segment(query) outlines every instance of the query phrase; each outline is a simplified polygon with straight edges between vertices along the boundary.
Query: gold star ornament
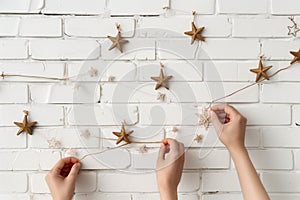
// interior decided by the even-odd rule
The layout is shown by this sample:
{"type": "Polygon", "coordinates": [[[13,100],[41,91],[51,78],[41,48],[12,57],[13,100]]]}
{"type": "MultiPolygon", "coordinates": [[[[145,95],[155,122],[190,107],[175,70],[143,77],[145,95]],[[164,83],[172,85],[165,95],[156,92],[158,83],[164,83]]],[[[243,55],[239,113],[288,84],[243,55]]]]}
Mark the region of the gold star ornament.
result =
{"type": "Polygon", "coordinates": [[[33,134],[31,128],[33,126],[38,123],[36,121],[30,122],[28,122],[28,116],[29,112],[25,110],[23,111],[25,114],[25,115],[23,119],[23,122],[15,122],[13,123],[19,127],[18,133],[17,131],[17,135],[18,135],[25,131],[27,134],[31,135],[33,134]]]}
{"type": "Polygon", "coordinates": [[[300,61],[300,50],[299,48],[298,52],[290,51],[290,52],[294,57],[294,58],[291,62],[290,64],[294,64],[296,62],[300,61]]]}
{"type": "Polygon", "coordinates": [[[258,68],[250,69],[251,72],[256,73],[256,80],[254,81],[258,82],[261,78],[262,77],[266,79],[267,80],[269,80],[269,75],[268,77],[267,72],[271,67],[272,69],[272,66],[268,66],[264,67],[262,63],[262,57],[261,55],[258,68]]]}
{"type": "Polygon", "coordinates": [[[160,70],[160,75],[157,77],[151,77],[151,79],[157,82],[156,87],[155,85],[155,90],[160,89],[158,88],[163,87],[169,90],[168,81],[173,77],[171,76],[165,76],[162,67],[160,70]]]}
{"type": "Polygon", "coordinates": [[[204,30],[205,27],[196,28],[198,27],[196,27],[194,22],[192,22],[192,29],[191,31],[187,31],[183,33],[186,35],[188,35],[192,37],[191,42],[191,44],[193,44],[195,40],[205,41],[205,38],[201,35],[203,30],[204,30]]]}
{"type": "Polygon", "coordinates": [[[109,49],[109,51],[115,48],[119,49],[120,52],[123,53],[123,50],[122,45],[129,42],[128,41],[128,40],[121,39],[123,38],[121,36],[120,25],[116,25],[117,27],[118,32],[116,36],[115,37],[111,36],[107,36],[107,38],[111,40],[112,44],[109,49]]]}
{"type": "Polygon", "coordinates": [[[114,135],[118,137],[117,142],[116,140],[116,144],[118,144],[122,141],[124,141],[129,144],[130,143],[131,143],[130,139],[128,138],[133,132],[132,130],[128,132],[126,132],[125,127],[125,122],[122,122],[122,124],[121,131],[119,132],[113,132],[114,135]]]}

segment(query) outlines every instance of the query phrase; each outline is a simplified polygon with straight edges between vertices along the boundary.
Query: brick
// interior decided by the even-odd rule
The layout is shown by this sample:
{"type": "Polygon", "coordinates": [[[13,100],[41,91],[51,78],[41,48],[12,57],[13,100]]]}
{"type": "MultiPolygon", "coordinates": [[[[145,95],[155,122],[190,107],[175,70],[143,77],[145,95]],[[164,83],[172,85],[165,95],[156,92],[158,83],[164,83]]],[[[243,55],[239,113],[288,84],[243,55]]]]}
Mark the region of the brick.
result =
{"type": "Polygon", "coordinates": [[[228,199],[233,200],[241,200],[242,198],[242,194],[206,194],[202,196],[202,200],[223,200],[225,199],[228,200],[226,199],[230,200],[228,199]]]}
{"type": "Polygon", "coordinates": [[[294,105],[292,109],[293,111],[293,124],[298,123],[296,124],[300,124],[300,106],[294,105]]]}
{"type": "Polygon", "coordinates": [[[69,18],[65,18],[64,22],[65,28],[65,34],[69,36],[93,37],[107,37],[107,35],[114,35],[117,33],[115,23],[119,24],[121,27],[122,33],[122,37],[134,37],[135,21],[133,18],[111,18],[89,17],[71,17],[69,18]],[[77,25],[80,24],[80,27],[77,25]]]}
{"type": "Polygon", "coordinates": [[[0,199],[11,200],[19,199],[26,200],[30,200],[30,195],[28,194],[0,194],[0,199]]]}
{"type": "Polygon", "coordinates": [[[218,13],[225,14],[225,13],[242,14],[264,14],[268,12],[268,1],[266,0],[248,0],[243,2],[245,3],[241,4],[238,0],[218,0],[218,13]]]}
{"type": "Polygon", "coordinates": [[[275,18],[267,19],[235,18],[237,19],[233,19],[233,31],[232,36],[235,37],[285,37],[289,36],[287,35],[286,24],[290,21],[286,18],[275,18]]]}
{"type": "Polygon", "coordinates": [[[29,175],[30,191],[30,192],[35,193],[41,194],[44,193],[50,193],[50,191],[45,180],[46,173],[34,173],[29,175]]]}
{"type": "MultiPolygon", "coordinates": [[[[64,75],[64,65],[63,63],[33,62],[1,62],[0,65],[0,69],[1,73],[2,71],[6,74],[18,74],[34,76],[53,77],[58,78],[62,78],[64,75]]],[[[17,82],[21,81],[21,82],[25,81],[36,82],[55,81],[56,80],[52,80],[40,78],[20,77],[17,77],[9,76],[10,77],[5,77],[5,79],[1,79],[1,81],[12,81],[17,82]]]]}
{"type": "Polygon", "coordinates": [[[75,40],[73,39],[69,40],[47,39],[49,40],[43,39],[39,39],[30,41],[30,51],[33,59],[42,60],[66,60],[71,59],[69,60],[91,59],[95,59],[99,57],[100,53],[99,45],[96,41],[88,40],[75,40]]]}
{"type": "Polygon", "coordinates": [[[196,114],[196,113],[198,113],[197,107],[196,109],[195,106],[186,104],[163,104],[159,105],[151,104],[142,104],[139,106],[140,118],[140,123],[143,125],[195,125],[199,122],[198,121],[196,114]]]}
{"type": "Polygon", "coordinates": [[[25,134],[19,135],[17,138],[16,135],[19,129],[18,127],[1,127],[0,130],[0,148],[3,149],[8,149],[17,148],[15,149],[22,148],[26,148],[27,146],[27,137],[25,134]]]}
{"type": "Polygon", "coordinates": [[[113,76],[115,82],[120,81],[136,81],[137,79],[137,67],[134,63],[126,61],[112,61],[114,62],[108,61],[84,61],[84,63],[80,62],[76,62],[68,63],[67,68],[68,66],[68,72],[71,77],[75,76],[75,80],[77,81],[86,82],[98,82],[99,80],[102,82],[107,82],[110,76],[113,76]],[[95,76],[91,77],[88,72],[91,68],[92,66],[96,71],[97,69],[97,73],[95,76]]]}
{"type": "Polygon", "coordinates": [[[27,103],[28,101],[28,89],[26,84],[1,84],[0,87],[1,92],[0,95],[0,103],[27,103]]]}
{"type": "MultiPolygon", "coordinates": [[[[102,149],[97,148],[97,149],[79,149],[78,148],[76,157],[80,159],[81,158],[88,154],[93,154],[92,156],[88,156],[84,158],[81,162],[82,166],[81,165],[81,169],[95,170],[104,169],[117,170],[124,169],[128,168],[131,164],[131,157],[129,152],[125,149],[121,149],[109,150],[99,154],[95,154],[104,150],[102,149]]],[[[114,145],[115,147],[115,142],[114,145]]]]}
{"type": "Polygon", "coordinates": [[[300,178],[300,174],[299,173],[291,172],[265,172],[262,177],[262,181],[265,187],[268,192],[279,192],[292,193],[299,192],[300,190],[300,186],[298,183],[300,178]]]}
{"type": "MultiPolygon", "coordinates": [[[[122,174],[102,173],[98,175],[98,190],[102,192],[141,192],[139,191],[148,192],[156,192],[158,191],[156,182],[156,178],[155,173],[141,174],[122,174]],[[148,184],[139,184],[142,182],[148,184]],[[118,182],[114,181],[118,179],[118,182]]],[[[200,178],[198,173],[183,173],[181,181],[179,184],[178,189],[179,192],[190,192],[195,191],[199,188],[199,184],[200,178]]]]}
{"type": "Polygon", "coordinates": [[[38,121],[37,127],[38,126],[43,126],[48,125],[46,126],[57,125],[63,125],[63,108],[62,106],[50,105],[42,105],[24,106],[18,105],[20,106],[10,105],[3,105],[1,106],[0,107],[0,125],[5,126],[16,126],[12,123],[15,121],[22,121],[24,116],[23,110],[28,110],[29,112],[29,121],[38,121]]]}
{"type": "Polygon", "coordinates": [[[38,151],[30,150],[29,151],[25,151],[17,152],[15,158],[14,162],[13,163],[13,169],[16,170],[38,170],[39,168],[39,153],[38,151]],[[29,161],[31,162],[28,162],[29,161]]]}
{"type": "Polygon", "coordinates": [[[239,184],[238,177],[235,171],[230,171],[228,172],[223,172],[207,173],[203,173],[202,176],[202,191],[205,192],[215,192],[240,191],[240,186],[239,184]]]}
{"type": "Polygon", "coordinates": [[[110,51],[108,50],[112,44],[110,40],[108,39],[107,39],[101,43],[101,55],[104,60],[135,60],[133,59],[142,60],[154,60],[155,58],[155,41],[148,39],[132,39],[127,43],[122,46],[123,48],[123,53],[119,53],[121,52],[116,48],[115,48],[110,51]]]}
{"type": "Polygon", "coordinates": [[[262,101],[268,103],[296,103],[300,101],[300,94],[295,93],[299,88],[300,84],[298,83],[279,83],[267,84],[267,83],[262,85],[262,89],[261,98],[262,101]]]}
{"type": "Polygon", "coordinates": [[[266,104],[264,105],[246,105],[248,106],[242,105],[238,105],[234,106],[248,119],[247,125],[288,125],[291,123],[291,110],[289,105],[280,105],[270,104],[266,104]],[[272,117],[276,115],[277,116],[276,118],[272,117]],[[280,113],[280,115],[277,114],[280,113]]]}
{"type": "Polygon", "coordinates": [[[13,152],[1,151],[0,153],[1,161],[0,166],[0,170],[11,170],[13,169],[13,165],[15,156],[15,152],[13,152]]]}
{"type": "MultiPolygon", "coordinates": [[[[169,81],[179,81],[185,81],[198,82],[203,80],[203,63],[199,61],[184,61],[180,60],[176,61],[168,60],[162,62],[164,66],[164,73],[167,75],[171,75],[173,76],[171,80],[169,81]]],[[[149,78],[152,76],[157,76],[159,73],[159,65],[161,65],[157,62],[144,62],[142,61],[137,63],[138,76],[138,80],[141,81],[153,81],[149,78]]]]}
{"type": "Polygon", "coordinates": [[[262,129],[262,138],[263,146],[266,147],[290,147],[295,148],[300,147],[300,137],[299,130],[298,128],[288,127],[267,127],[262,129]]]}
{"type": "Polygon", "coordinates": [[[4,17],[0,17],[0,36],[16,36],[18,34],[18,30],[20,18],[18,17],[10,17],[2,16],[4,17]]]}
{"type": "Polygon", "coordinates": [[[21,19],[20,24],[19,36],[32,37],[58,37],[62,36],[62,21],[60,18],[48,17],[25,17],[21,19]]]}
{"type": "Polygon", "coordinates": [[[15,173],[10,172],[6,173],[0,173],[0,186],[1,184],[0,192],[3,193],[7,192],[8,193],[21,192],[23,193],[27,191],[27,177],[26,173],[21,174],[19,173],[15,173]]]}
{"type": "Polygon", "coordinates": [[[96,172],[81,171],[78,175],[75,187],[75,192],[79,192],[77,193],[84,192],[92,192],[96,190],[96,172]]]}
{"type": "Polygon", "coordinates": [[[295,169],[300,169],[300,151],[298,150],[294,150],[293,154],[294,152],[294,155],[295,169]]]}
{"type": "MultiPolygon", "coordinates": [[[[145,200],[160,199],[160,195],[157,193],[152,194],[148,194],[144,193],[145,194],[133,194],[133,200],[145,200]]],[[[185,194],[180,194],[179,192],[178,196],[178,200],[198,200],[198,195],[194,194],[189,194],[191,193],[185,194]]]]}
{"type": "Polygon", "coordinates": [[[283,199],[288,200],[295,200],[300,198],[300,195],[298,194],[291,194],[285,193],[287,194],[271,194],[269,195],[272,200],[279,200],[283,199]]]}
{"type": "Polygon", "coordinates": [[[110,10],[112,15],[156,15],[160,14],[164,12],[163,7],[168,6],[169,2],[168,0],[162,0],[164,1],[159,0],[155,0],[150,2],[146,0],[140,1],[142,0],[127,0],[122,3],[121,3],[117,0],[112,0],[108,2],[108,10],[110,10]]]}
{"type": "Polygon", "coordinates": [[[290,54],[290,51],[298,51],[300,45],[300,41],[296,40],[295,41],[285,40],[273,40],[272,39],[268,40],[262,41],[262,53],[263,51],[265,56],[271,59],[278,59],[291,60],[293,59],[293,55],[290,54]]]}
{"type": "Polygon", "coordinates": [[[253,163],[255,167],[255,169],[264,169],[264,170],[268,169],[279,170],[283,169],[288,170],[293,168],[293,159],[292,152],[289,150],[249,150],[249,154],[253,163]]]}
{"type": "Polygon", "coordinates": [[[190,45],[190,38],[187,38],[183,39],[176,39],[168,40],[166,39],[157,41],[157,55],[158,59],[195,59],[198,51],[199,45],[198,47],[198,42],[194,42],[194,44],[190,45]]]}
{"type": "Polygon", "coordinates": [[[53,167],[61,158],[60,152],[58,151],[46,150],[48,151],[40,151],[39,156],[39,165],[42,170],[51,170],[53,167]]]}
{"type": "Polygon", "coordinates": [[[30,200],[52,200],[52,195],[50,194],[45,194],[41,193],[43,194],[32,194],[29,196],[33,199],[30,200]]]}
{"type": "Polygon", "coordinates": [[[28,41],[26,40],[14,39],[6,40],[2,39],[1,41],[0,39],[0,59],[24,59],[28,58],[28,41]]]}
{"type": "Polygon", "coordinates": [[[137,122],[137,106],[116,104],[110,105],[97,104],[93,106],[83,105],[74,106],[68,109],[67,112],[68,123],[71,125],[113,125],[120,124],[124,119],[128,125],[133,124],[137,122]]]}
{"type": "Polygon", "coordinates": [[[103,14],[106,2],[105,0],[89,0],[83,3],[82,1],[78,0],[46,0],[45,3],[44,10],[43,8],[42,13],[53,14],[81,14],[85,15],[94,14],[103,14]]]}
{"type": "MultiPolygon", "coordinates": [[[[140,37],[188,37],[183,33],[191,29],[191,17],[181,16],[180,17],[176,16],[172,16],[167,18],[165,17],[160,17],[154,18],[144,17],[139,19],[137,24],[139,28],[137,31],[137,35],[140,37]]],[[[231,25],[228,20],[228,18],[223,16],[215,17],[206,17],[200,16],[202,17],[196,17],[195,21],[196,27],[200,27],[204,26],[205,28],[203,32],[203,37],[228,37],[231,33],[231,25]]],[[[203,8],[202,6],[199,8],[203,8]]]]}
{"type": "Polygon", "coordinates": [[[76,194],[75,196],[75,200],[87,200],[91,199],[106,200],[131,200],[131,195],[129,194],[105,194],[97,192],[93,193],[81,194],[76,194]]]}
{"type": "Polygon", "coordinates": [[[259,55],[260,51],[260,45],[258,40],[254,39],[207,39],[206,42],[202,43],[201,47],[197,53],[199,59],[239,59],[257,59],[259,55]],[[221,46],[226,47],[231,47],[225,51],[224,50],[221,46]],[[247,49],[244,49],[245,46],[247,46],[247,49]],[[240,50],[243,49],[242,51],[240,50]]]}
{"type": "Polygon", "coordinates": [[[2,0],[1,2],[0,13],[39,13],[43,6],[43,0],[25,0],[21,2],[20,2],[17,0],[2,0]]]}
{"type": "Polygon", "coordinates": [[[79,83],[76,83],[67,85],[45,84],[37,84],[31,85],[29,86],[30,90],[31,100],[36,103],[97,103],[100,99],[100,87],[96,84],[79,83]]]}
{"type": "Polygon", "coordinates": [[[170,3],[171,10],[172,9],[173,9],[179,12],[178,13],[184,12],[186,14],[191,12],[191,10],[196,11],[197,14],[214,14],[215,10],[215,1],[211,0],[205,0],[200,2],[196,0],[191,0],[184,2],[183,2],[179,0],[172,0],[170,3]]]}
{"type": "Polygon", "coordinates": [[[61,147],[66,148],[97,148],[100,146],[99,141],[99,129],[97,128],[77,128],[73,127],[75,128],[39,128],[35,129],[35,137],[30,137],[28,142],[30,147],[33,148],[48,148],[49,144],[48,144],[47,140],[51,140],[51,138],[55,138],[56,139],[61,143],[61,147]],[[88,132],[92,135],[91,136],[90,138],[86,138],[80,135],[85,131],[90,131],[88,132]]]}
{"type": "Polygon", "coordinates": [[[277,15],[294,15],[300,14],[300,10],[299,8],[300,6],[299,1],[295,0],[290,0],[283,2],[279,0],[272,0],[271,3],[271,13],[277,15]]]}

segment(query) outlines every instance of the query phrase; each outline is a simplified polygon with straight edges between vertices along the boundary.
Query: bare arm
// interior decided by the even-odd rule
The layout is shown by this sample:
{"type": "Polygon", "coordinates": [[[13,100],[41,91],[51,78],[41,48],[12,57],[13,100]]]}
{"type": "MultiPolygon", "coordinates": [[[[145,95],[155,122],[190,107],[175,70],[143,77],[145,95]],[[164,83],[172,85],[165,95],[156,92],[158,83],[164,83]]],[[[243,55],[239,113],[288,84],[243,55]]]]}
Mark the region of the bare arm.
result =
{"type": "Polygon", "coordinates": [[[222,143],[226,146],[229,151],[232,158],[235,164],[239,179],[244,199],[249,200],[255,199],[256,200],[269,200],[269,197],[264,187],[261,182],[257,173],[251,161],[247,151],[244,144],[245,136],[245,131],[247,119],[240,114],[236,109],[231,106],[227,105],[218,105],[211,108],[211,116],[213,124],[217,132],[222,143]]]}

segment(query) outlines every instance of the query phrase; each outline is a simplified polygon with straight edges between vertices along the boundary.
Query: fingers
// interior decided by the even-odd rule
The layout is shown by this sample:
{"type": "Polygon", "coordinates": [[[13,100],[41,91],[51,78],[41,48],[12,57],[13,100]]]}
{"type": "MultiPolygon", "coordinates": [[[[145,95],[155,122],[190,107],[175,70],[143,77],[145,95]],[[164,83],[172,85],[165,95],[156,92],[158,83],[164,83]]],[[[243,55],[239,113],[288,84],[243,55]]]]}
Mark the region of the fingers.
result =
{"type": "Polygon", "coordinates": [[[239,114],[239,113],[235,108],[230,105],[226,104],[221,104],[212,106],[211,107],[210,109],[214,111],[223,111],[221,110],[225,111],[226,114],[232,114],[230,115],[235,114],[239,114]]]}
{"type": "Polygon", "coordinates": [[[158,155],[158,160],[164,160],[165,159],[166,145],[162,143],[161,144],[158,155]]]}
{"type": "Polygon", "coordinates": [[[51,172],[56,174],[59,175],[61,171],[64,167],[65,165],[72,164],[79,162],[79,160],[73,157],[67,157],[65,158],[64,158],[58,161],[55,165],[51,170],[51,172]]]}
{"type": "Polygon", "coordinates": [[[80,169],[81,164],[78,162],[74,164],[73,165],[68,176],[67,175],[67,179],[74,179],[72,180],[76,179],[77,176],[80,169]]]}
{"type": "Polygon", "coordinates": [[[222,128],[223,125],[220,120],[218,116],[214,110],[211,110],[210,114],[211,116],[211,120],[216,131],[219,132],[222,128]]]}

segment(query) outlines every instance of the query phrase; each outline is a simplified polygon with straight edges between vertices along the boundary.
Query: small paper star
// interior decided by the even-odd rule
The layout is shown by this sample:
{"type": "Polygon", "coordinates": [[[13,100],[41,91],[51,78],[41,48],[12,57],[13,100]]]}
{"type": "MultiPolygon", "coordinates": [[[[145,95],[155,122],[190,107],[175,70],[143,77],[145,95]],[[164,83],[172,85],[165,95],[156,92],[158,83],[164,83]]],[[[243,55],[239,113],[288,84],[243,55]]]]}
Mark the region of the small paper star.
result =
{"type": "Polygon", "coordinates": [[[176,133],[180,130],[175,126],[173,127],[172,128],[172,132],[176,133]]]}
{"type": "Polygon", "coordinates": [[[195,142],[200,143],[201,142],[203,138],[202,135],[198,134],[197,134],[194,139],[194,141],[197,141],[195,142]]]}
{"type": "Polygon", "coordinates": [[[288,35],[293,35],[295,38],[297,36],[297,32],[299,32],[300,30],[297,26],[298,25],[294,25],[292,26],[288,26],[288,31],[289,29],[288,35]]]}
{"type": "Polygon", "coordinates": [[[98,75],[98,70],[92,67],[91,67],[88,72],[91,77],[94,77],[98,75]]]}
{"type": "Polygon", "coordinates": [[[71,148],[67,150],[66,150],[65,154],[72,157],[77,157],[78,153],[79,152],[75,149],[71,148]]]}
{"type": "Polygon", "coordinates": [[[165,95],[166,94],[158,92],[157,97],[156,99],[162,101],[164,101],[165,95]]]}
{"type": "Polygon", "coordinates": [[[264,67],[262,63],[262,57],[260,57],[259,65],[258,68],[252,69],[250,69],[251,72],[256,73],[256,82],[258,82],[259,81],[261,77],[263,77],[268,80],[269,80],[269,77],[266,72],[271,68],[272,68],[272,66],[268,66],[264,67]]]}
{"type": "Polygon", "coordinates": [[[173,77],[171,76],[165,76],[163,72],[163,70],[161,67],[160,71],[160,75],[157,77],[151,77],[151,79],[157,82],[156,87],[155,85],[155,90],[160,89],[158,88],[163,87],[169,90],[168,81],[173,77]]]}
{"type": "Polygon", "coordinates": [[[74,89],[78,90],[81,86],[79,83],[74,83],[73,85],[73,89],[74,89]]]}
{"type": "Polygon", "coordinates": [[[112,42],[112,44],[109,49],[110,50],[114,49],[116,46],[118,50],[119,49],[120,52],[123,53],[122,45],[128,42],[128,40],[121,39],[121,33],[119,30],[116,36],[117,37],[107,36],[112,42]]]}
{"type": "Polygon", "coordinates": [[[114,81],[115,79],[115,77],[110,75],[110,76],[107,77],[107,81],[110,82],[114,81]]]}
{"type": "Polygon", "coordinates": [[[90,131],[88,129],[84,129],[86,130],[81,131],[81,136],[85,138],[89,138],[91,135],[90,131]]]}
{"type": "Polygon", "coordinates": [[[125,141],[127,143],[131,143],[131,142],[128,137],[129,136],[133,133],[133,131],[129,131],[128,134],[125,129],[125,124],[123,121],[122,124],[121,131],[119,132],[113,132],[114,135],[118,137],[119,137],[116,142],[116,144],[118,144],[122,141],[125,141]]]}
{"type": "Polygon", "coordinates": [[[147,153],[148,151],[148,147],[145,145],[141,145],[143,146],[140,146],[136,149],[141,153],[147,153]]]}
{"type": "Polygon", "coordinates": [[[196,28],[195,24],[196,23],[192,22],[192,29],[191,31],[187,31],[183,33],[190,36],[192,36],[191,43],[192,44],[193,44],[195,40],[205,41],[205,38],[201,36],[201,34],[205,27],[196,28]]]}
{"type": "Polygon", "coordinates": [[[29,112],[25,110],[23,111],[25,114],[25,115],[23,119],[23,122],[14,122],[14,124],[18,126],[19,128],[20,126],[20,128],[17,133],[17,135],[18,135],[25,131],[27,134],[31,135],[33,134],[31,128],[33,126],[38,123],[36,121],[30,122],[28,122],[28,116],[29,112]]]}
{"type": "Polygon", "coordinates": [[[201,114],[198,114],[199,120],[199,124],[204,126],[206,130],[208,129],[210,122],[210,117],[208,111],[208,109],[203,109],[203,110],[201,114]]]}
{"type": "Polygon", "coordinates": [[[300,61],[300,50],[299,48],[298,52],[296,52],[290,51],[290,53],[294,56],[295,56],[293,60],[292,60],[290,64],[294,64],[296,62],[300,61]]]}
{"type": "Polygon", "coordinates": [[[47,140],[48,144],[48,147],[51,148],[60,148],[61,146],[61,142],[54,137],[50,138],[52,139],[47,140]]]}

